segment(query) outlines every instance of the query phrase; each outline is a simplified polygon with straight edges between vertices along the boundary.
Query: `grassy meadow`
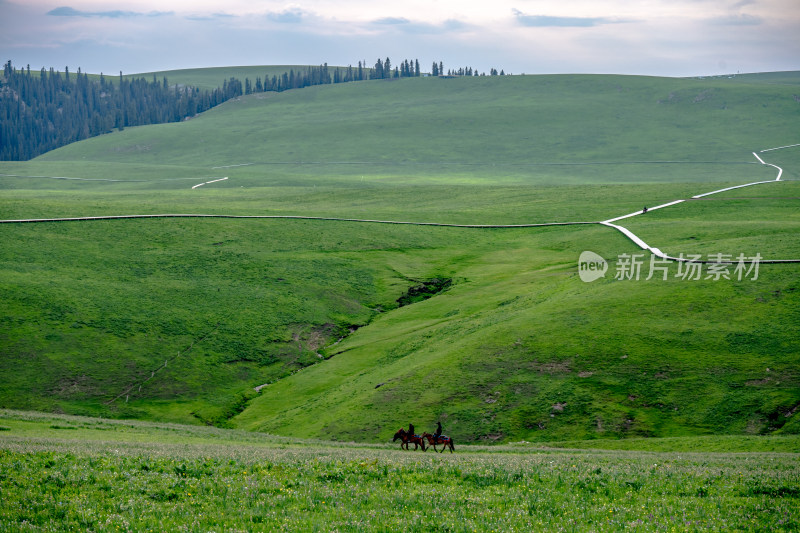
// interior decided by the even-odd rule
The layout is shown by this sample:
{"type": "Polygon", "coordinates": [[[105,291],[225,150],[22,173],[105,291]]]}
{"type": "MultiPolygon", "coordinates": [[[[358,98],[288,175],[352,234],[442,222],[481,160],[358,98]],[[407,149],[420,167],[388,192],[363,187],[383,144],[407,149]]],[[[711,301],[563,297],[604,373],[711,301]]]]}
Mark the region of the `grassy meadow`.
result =
{"type": "MultiPolygon", "coordinates": [[[[352,181],[373,173],[391,178],[451,179],[459,175],[498,184],[507,181],[531,183],[537,173],[530,168],[546,164],[660,161],[733,163],[754,162],[750,151],[784,145],[792,137],[798,113],[792,86],[740,83],[730,80],[686,80],[625,76],[556,76],[465,77],[460,79],[414,78],[311,87],[296,91],[252,95],[228,102],[189,122],[128,129],[49,152],[36,161],[91,161],[145,165],[212,167],[248,164],[265,166],[260,169],[238,169],[246,175],[258,170],[260,184],[301,174],[326,177],[345,172],[352,181]]],[[[655,182],[637,167],[623,166],[589,173],[597,182],[655,182]]],[[[677,170],[657,181],[695,181],[677,170]]],[[[593,181],[579,170],[570,180],[593,181]]]]}
{"type": "Polygon", "coordinates": [[[0,411],[0,482],[4,504],[0,508],[0,529],[24,531],[63,531],[68,530],[123,531],[204,530],[229,531],[431,531],[607,531],[792,530],[800,526],[797,499],[800,495],[798,437],[782,438],[794,453],[765,452],[779,437],[730,437],[721,449],[748,449],[748,453],[721,453],[705,450],[702,438],[687,442],[691,451],[648,452],[649,442],[638,442],[642,449],[621,451],[540,448],[524,443],[490,447],[457,445],[456,455],[400,451],[391,443],[367,444],[300,441],[256,433],[199,427],[0,411]]]}
{"type": "MultiPolygon", "coordinates": [[[[800,397],[797,266],[762,264],[757,280],[682,280],[673,264],[666,279],[614,280],[618,255],[640,252],[624,235],[601,225],[481,229],[282,219],[162,219],[0,225],[0,373],[0,407],[247,429],[293,437],[379,443],[408,421],[431,431],[439,418],[459,443],[614,441],[619,438],[797,434],[800,397]],[[577,258],[586,249],[610,260],[605,278],[589,284],[578,278],[577,258]],[[402,295],[433,278],[450,280],[447,290],[427,300],[400,307],[402,295]]],[[[777,169],[759,164],[751,152],[795,143],[798,108],[791,74],[726,79],[671,79],[625,76],[528,76],[359,82],[243,97],[182,123],[132,128],[62,147],[28,162],[0,162],[0,219],[179,213],[312,216],[465,224],[515,224],[603,220],[651,206],[742,183],[775,179],[777,169]]],[[[799,258],[796,181],[743,188],[621,221],[650,244],[670,253],[761,254],[764,259],[799,258]]],[[[800,179],[800,148],[761,153],[765,161],[783,166],[785,180],[800,179]]],[[[199,83],[245,72],[225,69],[169,74],[172,82],[199,83]]]]}

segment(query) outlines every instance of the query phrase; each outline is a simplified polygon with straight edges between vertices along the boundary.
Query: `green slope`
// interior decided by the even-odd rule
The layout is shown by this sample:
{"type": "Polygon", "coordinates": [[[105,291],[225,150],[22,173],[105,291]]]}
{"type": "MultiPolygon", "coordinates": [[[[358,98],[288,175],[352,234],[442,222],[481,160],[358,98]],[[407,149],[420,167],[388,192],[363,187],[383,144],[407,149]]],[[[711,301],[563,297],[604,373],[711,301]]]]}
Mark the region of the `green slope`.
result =
{"type": "Polygon", "coordinates": [[[784,71],[782,72],[775,72],[753,73],[739,74],[735,76],[736,82],[752,82],[776,84],[796,85],[800,85],[800,71],[784,71]]]}
{"type": "MultiPolygon", "coordinates": [[[[592,226],[490,230],[290,220],[152,219],[1,226],[0,285],[1,406],[230,425],[291,435],[362,440],[384,439],[409,421],[431,430],[437,417],[459,441],[558,440],[599,437],[798,432],[793,412],[800,400],[798,317],[797,267],[763,265],[758,280],[686,281],[671,276],[670,280],[580,282],[576,262],[582,250],[592,250],[611,260],[638,248],[610,227],[592,226]],[[447,292],[399,309],[396,301],[409,288],[431,277],[454,280],[447,292]]],[[[789,86],[735,79],[684,80],[613,76],[527,76],[364,82],[245,97],[184,123],[128,129],[58,149],[27,163],[0,163],[0,210],[5,218],[177,213],[300,215],[480,224],[601,220],[741,182],[775,179],[775,168],[758,165],[751,151],[794,143],[800,107],[789,86]],[[224,177],[229,179],[191,189],[195,185],[224,177]]],[[[760,253],[766,258],[800,257],[794,183],[786,182],[715,200],[690,202],[627,221],[626,225],[669,253],[760,253]]],[[[798,149],[762,155],[785,168],[787,178],[798,177],[798,149]]]]}
{"type": "Polygon", "coordinates": [[[635,252],[622,238],[598,228],[567,230],[527,231],[517,244],[460,262],[454,275],[465,280],[445,294],[382,317],[342,344],[331,359],[266,389],[236,421],[243,427],[296,435],[319,435],[348,440],[386,438],[410,419],[422,430],[432,430],[438,418],[458,440],[530,440],[616,436],[652,436],[776,430],[791,419],[783,416],[797,404],[799,335],[788,324],[799,323],[796,266],[763,268],[758,281],[730,282],[669,280],[581,282],[574,273],[575,250],[590,249],[608,257],[620,251],[635,252]]]}
{"type": "Polygon", "coordinates": [[[189,167],[250,179],[227,185],[270,184],[309,176],[356,180],[368,174],[406,181],[446,179],[551,183],[556,180],[573,182],[694,181],[694,169],[644,169],[637,167],[554,168],[552,164],[656,161],[754,163],[751,150],[785,144],[793,135],[800,110],[791,87],[736,83],[732,80],[691,80],[604,76],[523,76],[445,79],[424,78],[319,86],[277,94],[259,94],[229,102],[187,123],[128,129],[62,148],[41,156],[37,161],[80,161],[189,167]]]}

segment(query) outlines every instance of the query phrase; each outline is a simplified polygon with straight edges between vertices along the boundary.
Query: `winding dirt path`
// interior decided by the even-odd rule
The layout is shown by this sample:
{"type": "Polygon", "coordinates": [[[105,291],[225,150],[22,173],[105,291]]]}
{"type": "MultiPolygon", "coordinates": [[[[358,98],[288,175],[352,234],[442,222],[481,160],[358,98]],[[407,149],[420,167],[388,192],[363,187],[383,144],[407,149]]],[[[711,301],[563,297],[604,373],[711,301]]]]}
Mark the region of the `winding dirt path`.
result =
{"type": "MultiPolygon", "coordinates": [[[[713,261],[695,260],[667,255],[658,248],[649,245],[630,230],[620,225],[614,224],[614,222],[643,214],[650,211],[678,204],[688,200],[680,199],[643,210],[638,211],[626,215],[601,221],[600,224],[613,228],[619,231],[642,249],[650,252],[660,258],[680,262],[711,263],[734,264],[740,261],[713,261]]],[[[763,165],[771,166],[778,170],[777,177],[773,180],[752,182],[716,190],[692,196],[689,200],[694,200],[731,190],[763,184],[779,182],[783,173],[783,169],[773,164],[765,162],[757,153],[753,152],[754,157],[763,165]]],[[[759,259],[758,263],[800,263],[800,259],[773,260],[759,259]]],[[[795,144],[786,146],[764,149],[760,153],[800,146],[800,144],[795,144]]],[[[744,263],[750,263],[755,262],[745,260],[744,263]]]]}
{"type": "Polygon", "coordinates": [[[485,229],[500,228],[524,228],[557,226],[601,224],[601,222],[591,221],[580,222],[582,221],[502,225],[460,224],[428,222],[398,221],[370,219],[363,219],[290,215],[233,215],[211,214],[150,214],[116,215],[81,217],[42,218],[34,219],[14,219],[0,220],[0,224],[5,223],[69,222],[76,221],[118,220],[123,219],[168,218],[217,218],[240,219],[288,219],[369,223],[403,225],[448,227],[485,229]]]}
{"type": "Polygon", "coordinates": [[[222,178],[215,179],[201,183],[195,185],[190,188],[193,189],[193,190],[205,185],[222,181],[228,180],[230,178],[226,177],[222,177],[222,178]]]}

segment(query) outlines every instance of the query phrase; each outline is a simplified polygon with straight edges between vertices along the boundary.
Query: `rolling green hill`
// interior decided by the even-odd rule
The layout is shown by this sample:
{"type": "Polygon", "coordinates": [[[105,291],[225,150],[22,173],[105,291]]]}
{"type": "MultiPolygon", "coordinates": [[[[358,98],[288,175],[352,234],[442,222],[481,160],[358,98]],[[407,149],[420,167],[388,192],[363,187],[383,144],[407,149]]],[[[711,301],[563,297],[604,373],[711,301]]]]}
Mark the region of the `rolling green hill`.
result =
{"type": "MultiPolygon", "coordinates": [[[[458,440],[491,442],[742,433],[798,433],[800,358],[798,266],[762,264],[756,280],[683,280],[672,264],[668,279],[615,280],[617,256],[641,251],[614,229],[598,225],[492,229],[377,224],[323,220],[157,218],[0,225],[4,245],[0,251],[0,373],[0,407],[224,425],[294,436],[370,441],[384,440],[412,420],[420,430],[432,429],[438,418],[458,440]],[[611,261],[606,278],[588,284],[578,279],[577,258],[588,249],[611,261]],[[426,300],[399,306],[404,293],[432,279],[449,280],[448,289],[426,300]]],[[[468,224],[514,224],[604,220],[650,206],[736,184],[775,179],[776,169],[759,164],[751,152],[796,143],[800,107],[792,86],[748,79],[669,79],[623,76],[517,76],[361,82],[242,97],[186,122],[126,129],[54,150],[28,163],[0,163],[1,219],[178,213],[311,216],[468,224]]],[[[624,222],[651,244],[671,253],[762,255],[766,259],[800,258],[796,181],[747,188],[657,211],[624,222]]],[[[784,179],[800,178],[800,147],[761,154],[784,169],[784,179]]],[[[199,72],[194,79],[211,78],[218,72],[199,72]]]]}
{"type": "Polygon", "coordinates": [[[747,82],[754,82],[775,84],[800,85],[800,71],[785,71],[781,72],[773,72],[736,74],[735,78],[738,82],[746,81],[747,82]]]}
{"type": "MultiPolygon", "coordinates": [[[[263,185],[282,175],[293,179],[298,175],[358,178],[367,173],[402,179],[424,177],[426,181],[458,175],[495,182],[506,179],[530,183],[532,176],[545,175],[543,182],[552,184],[561,169],[539,168],[535,165],[610,162],[672,161],[691,162],[754,162],[750,150],[782,145],[794,135],[799,111],[791,87],[736,83],[732,80],[684,80],[614,76],[513,76],[445,79],[432,78],[387,80],[312,87],[288,93],[252,95],[210,110],[200,120],[136,129],[107,135],[47,153],[37,161],[73,161],[201,167],[205,168],[250,164],[258,168],[242,170],[263,185]]],[[[599,182],[695,180],[674,170],[653,176],[639,168],[594,169],[569,173],[573,182],[599,182]]]]}

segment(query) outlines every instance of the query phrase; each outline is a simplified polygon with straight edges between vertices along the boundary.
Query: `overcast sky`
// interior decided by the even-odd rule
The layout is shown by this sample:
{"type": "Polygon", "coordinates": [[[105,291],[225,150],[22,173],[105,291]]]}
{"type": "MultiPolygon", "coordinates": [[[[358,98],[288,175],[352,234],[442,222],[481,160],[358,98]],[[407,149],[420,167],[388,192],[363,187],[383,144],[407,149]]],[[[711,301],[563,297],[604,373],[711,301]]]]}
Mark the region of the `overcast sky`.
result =
{"type": "Polygon", "coordinates": [[[0,58],[17,66],[41,67],[111,73],[132,73],[183,68],[236,65],[307,64],[354,65],[361,59],[372,65],[378,57],[398,60],[416,58],[427,72],[433,60],[445,62],[445,69],[468,65],[486,72],[493,67],[515,73],[609,73],[684,76],[800,69],[800,0],[426,0],[300,0],[293,2],[262,0],[103,0],[0,0],[0,58]]]}

